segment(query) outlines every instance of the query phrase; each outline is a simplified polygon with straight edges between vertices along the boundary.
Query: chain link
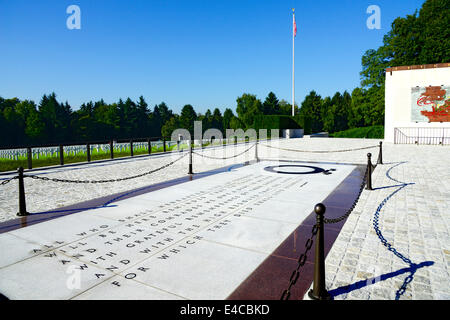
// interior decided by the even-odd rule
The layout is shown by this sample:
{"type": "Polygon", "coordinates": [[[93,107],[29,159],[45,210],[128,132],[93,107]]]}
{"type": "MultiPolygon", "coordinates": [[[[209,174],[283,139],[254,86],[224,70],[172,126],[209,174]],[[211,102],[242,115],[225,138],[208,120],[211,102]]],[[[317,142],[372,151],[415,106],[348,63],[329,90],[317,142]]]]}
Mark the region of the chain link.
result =
{"type": "Polygon", "coordinates": [[[215,157],[209,156],[195,152],[193,150],[193,153],[199,156],[206,158],[218,160],[223,160],[235,158],[243,154],[244,154],[250,150],[257,145],[255,144],[253,144],[253,145],[244,151],[238,154],[228,157],[215,157]]]}
{"type": "Polygon", "coordinates": [[[346,152],[362,150],[375,148],[379,146],[374,146],[358,148],[350,149],[339,150],[323,151],[304,150],[290,149],[277,147],[265,144],[262,144],[262,146],[287,151],[297,152],[308,153],[331,153],[346,152]]]}
{"type": "Polygon", "coordinates": [[[298,260],[298,264],[296,268],[297,269],[294,269],[291,275],[289,280],[289,284],[287,289],[283,291],[282,295],[280,300],[289,300],[291,292],[290,293],[291,287],[295,285],[300,275],[300,269],[306,262],[307,258],[307,254],[310,250],[312,247],[314,239],[314,237],[317,233],[318,229],[318,225],[317,224],[313,226],[311,233],[311,237],[306,241],[305,246],[305,252],[299,256],[298,260]]]}
{"type": "Polygon", "coordinates": [[[183,158],[187,155],[187,153],[175,160],[163,166],[156,169],[151,170],[141,174],[129,177],[121,178],[106,180],[77,180],[63,179],[43,177],[34,175],[24,175],[24,177],[28,177],[34,179],[46,181],[58,182],[67,183],[78,183],[82,184],[93,183],[91,184],[100,183],[105,183],[118,182],[137,178],[145,176],[154,173],[170,166],[177,162],[183,158]]]}
{"type": "Polygon", "coordinates": [[[7,179],[1,182],[0,185],[5,185],[12,181],[12,180],[17,179],[18,179],[18,176],[14,176],[16,177],[13,177],[9,179],[7,179]]]}
{"type": "Polygon", "coordinates": [[[333,219],[328,219],[324,218],[324,223],[329,224],[337,223],[347,218],[351,213],[356,206],[362,192],[366,184],[368,171],[368,165],[366,165],[366,168],[364,176],[362,181],[360,187],[357,198],[355,200],[352,205],[347,211],[345,214],[340,217],[333,219]]]}

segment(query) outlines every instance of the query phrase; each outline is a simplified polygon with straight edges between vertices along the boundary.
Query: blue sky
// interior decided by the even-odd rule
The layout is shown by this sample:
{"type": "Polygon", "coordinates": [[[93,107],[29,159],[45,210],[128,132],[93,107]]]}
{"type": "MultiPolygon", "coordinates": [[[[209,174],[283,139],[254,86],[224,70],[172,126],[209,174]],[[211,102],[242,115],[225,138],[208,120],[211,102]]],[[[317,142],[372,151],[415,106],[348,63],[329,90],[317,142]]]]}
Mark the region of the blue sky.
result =
{"type": "Polygon", "coordinates": [[[291,100],[292,38],[292,7],[296,7],[297,35],[295,42],[296,103],[300,103],[312,89],[323,96],[332,95],[337,91],[351,90],[360,84],[361,55],[368,49],[379,47],[385,34],[396,17],[411,14],[423,4],[424,0],[285,0],[197,0],[185,1],[163,0],[0,0],[0,96],[7,98],[31,99],[38,103],[43,94],[54,91],[60,101],[67,101],[77,110],[81,103],[102,98],[109,104],[127,96],[135,100],[142,94],[151,106],[164,100],[174,111],[179,112],[184,104],[192,104],[198,113],[217,107],[223,111],[227,106],[235,110],[236,98],[245,92],[256,94],[262,101],[271,90],[281,99],[291,100]],[[366,25],[367,15],[366,10],[369,5],[378,5],[381,10],[381,30],[369,30],[366,25]],[[81,30],[69,30],[65,24],[69,15],[65,12],[69,5],[78,5],[81,10],[81,30]]]}

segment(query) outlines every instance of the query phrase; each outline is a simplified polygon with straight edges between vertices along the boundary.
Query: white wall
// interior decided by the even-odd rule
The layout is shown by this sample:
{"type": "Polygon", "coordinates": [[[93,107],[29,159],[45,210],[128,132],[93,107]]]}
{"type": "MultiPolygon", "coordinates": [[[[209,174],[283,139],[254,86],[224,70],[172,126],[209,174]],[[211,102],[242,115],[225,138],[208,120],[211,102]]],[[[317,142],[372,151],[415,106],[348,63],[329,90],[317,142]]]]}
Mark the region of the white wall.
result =
{"type": "Polygon", "coordinates": [[[449,128],[450,131],[450,122],[433,122],[429,123],[425,122],[420,122],[416,123],[411,121],[411,88],[416,86],[423,87],[433,86],[450,85],[450,67],[445,67],[441,68],[419,69],[392,71],[392,75],[388,70],[386,73],[385,99],[385,141],[390,142],[394,142],[394,128],[403,127],[412,127],[449,128]]]}

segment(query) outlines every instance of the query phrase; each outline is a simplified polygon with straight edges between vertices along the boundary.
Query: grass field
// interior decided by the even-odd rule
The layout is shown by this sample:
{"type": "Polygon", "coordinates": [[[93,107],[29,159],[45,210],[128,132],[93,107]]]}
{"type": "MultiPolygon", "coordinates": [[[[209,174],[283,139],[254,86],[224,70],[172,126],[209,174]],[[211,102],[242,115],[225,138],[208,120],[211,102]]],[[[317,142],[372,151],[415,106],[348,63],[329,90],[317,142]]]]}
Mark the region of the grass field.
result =
{"type": "MultiPolygon", "coordinates": [[[[28,166],[27,157],[22,156],[17,159],[10,159],[0,158],[0,172],[16,170],[19,167],[27,168],[28,166]]],[[[40,156],[39,159],[33,158],[32,163],[32,168],[60,165],[60,160],[59,155],[54,156],[40,156]]],[[[65,153],[64,158],[64,164],[78,163],[87,161],[87,154],[85,152],[74,155],[65,153]]],[[[110,159],[110,151],[102,152],[94,149],[91,153],[91,161],[110,159]]],[[[128,157],[131,155],[129,147],[121,151],[114,151],[114,158],[128,157]]],[[[133,154],[136,155],[148,154],[147,148],[135,148],[133,150],[133,154]]],[[[152,146],[152,153],[158,153],[163,152],[163,147],[152,146]]],[[[171,146],[166,146],[166,151],[171,151],[177,148],[176,144],[171,146]]],[[[187,145],[180,145],[180,149],[182,150],[188,147],[187,145]]]]}
{"type": "MultiPolygon", "coordinates": [[[[15,170],[20,167],[28,168],[27,156],[22,155],[12,158],[0,158],[0,172],[11,171],[15,170]]],[[[32,168],[45,167],[49,166],[60,165],[59,153],[54,152],[54,156],[41,154],[39,157],[33,156],[32,161],[32,168]]],[[[78,163],[87,161],[87,154],[85,150],[76,154],[72,154],[69,152],[64,154],[64,164],[78,163]]],[[[110,159],[110,154],[109,150],[104,151],[98,150],[94,148],[91,152],[91,161],[110,159]]],[[[114,150],[114,158],[131,157],[130,148],[129,146],[120,150],[114,150]]],[[[139,146],[135,145],[133,148],[133,155],[141,155],[148,154],[147,146],[139,146]]],[[[228,143],[225,141],[221,142],[213,142],[212,144],[204,141],[203,146],[218,146],[222,144],[224,145],[228,143]]],[[[160,153],[164,151],[162,146],[158,146],[152,145],[152,153],[160,153]]],[[[176,143],[171,145],[166,145],[166,151],[168,152],[178,148],[176,143]]],[[[187,143],[181,143],[179,148],[182,150],[189,148],[187,143]]],[[[196,146],[197,149],[200,146],[196,146]]]]}

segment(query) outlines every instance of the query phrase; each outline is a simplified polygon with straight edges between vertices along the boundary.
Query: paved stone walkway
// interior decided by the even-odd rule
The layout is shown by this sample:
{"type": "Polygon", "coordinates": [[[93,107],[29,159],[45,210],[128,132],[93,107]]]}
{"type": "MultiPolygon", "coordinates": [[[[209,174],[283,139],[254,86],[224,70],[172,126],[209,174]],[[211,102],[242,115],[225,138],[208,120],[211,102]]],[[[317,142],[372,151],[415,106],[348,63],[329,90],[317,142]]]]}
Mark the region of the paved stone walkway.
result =
{"type": "MultiPolygon", "coordinates": [[[[188,169],[188,155],[184,158],[163,170],[139,178],[118,182],[95,184],[79,184],[34,180],[29,178],[25,179],[27,211],[34,213],[48,211],[81,202],[143,187],[187,175],[188,169]]],[[[182,154],[175,152],[165,156],[155,155],[148,157],[139,157],[113,161],[55,168],[30,172],[28,174],[52,178],[76,180],[101,180],[128,177],[143,173],[158,168],[178,159],[182,154]]],[[[291,152],[262,146],[265,142],[261,142],[258,148],[258,156],[263,158],[278,159],[312,160],[316,158],[328,161],[362,163],[366,160],[366,150],[337,154],[312,154],[291,152]]],[[[379,141],[367,140],[341,140],[324,139],[319,143],[313,139],[293,139],[287,140],[271,141],[274,145],[278,147],[311,150],[333,150],[352,147],[361,147],[376,145],[379,141]]],[[[16,179],[0,187],[0,222],[16,218],[18,210],[18,184],[16,179]]],[[[193,155],[193,170],[197,173],[215,169],[255,159],[255,149],[253,148],[238,157],[225,160],[216,160],[193,155]]],[[[203,154],[215,157],[232,157],[243,152],[254,144],[253,143],[222,148],[204,149],[203,154]]],[[[0,176],[0,183],[4,179],[11,176],[0,176]]],[[[377,156],[377,149],[371,149],[377,156]]],[[[199,149],[195,152],[203,153],[199,149]]]]}
{"type": "MultiPolygon", "coordinates": [[[[327,289],[338,299],[450,299],[450,238],[449,233],[450,209],[450,146],[432,146],[397,145],[386,143],[382,146],[384,165],[378,165],[373,174],[373,191],[364,190],[356,207],[348,219],[326,259],[327,289]]],[[[26,179],[27,200],[27,209],[31,212],[40,212],[180,177],[187,173],[188,158],[186,157],[166,169],[141,178],[118,183],[94,184],[65,184],[26,179]]],[[[108,179],[139,174],[166,164],[180,156],[176,154],[164,157],[156,156],[72,167],[51,169],[32,172],[43,176],[71,179],[108,179]]],[[[257,149],[260,158],[349,163],[366,163],[368,151],[373,154],[373,163],[378,157],[378,148],[338,153],[306,153],[267,148],[261,143],[257,149]]],[[[278,141],[276,146],[301,150],[334,150],[358,148],[378,145],[379,140],[361,139],[304,138],[278,141]]],[[[13,219],[17,210],[17,181],[0,187],[0,221],[13,219]]],[[[227,160],[217,160],[207,159],[194,155],[194,172],[200,172],[255,159],[255,149],[241,156],[227,160]]],[[[204,150],[205,154],[218,157],[235,155],[243,151],[250,145],[222,149],[204,150]]]]}
{"type": "Polygon", "coordinates": [[[413,300],[435,299],[450,299],[450,238],[449,234],[450,212],[450,166],[446,160],[450,159],[450,147],[438,146],[395,145],[386,144],[384,151],[384,165],[379,165],[375,170],[373,176],[373,191],[364,190],[356,207],[346,222],[326,259],[326,269],[327,289],[335,295],[334,299],[369,299],[373,300],[388,299],[413,300]]]}

